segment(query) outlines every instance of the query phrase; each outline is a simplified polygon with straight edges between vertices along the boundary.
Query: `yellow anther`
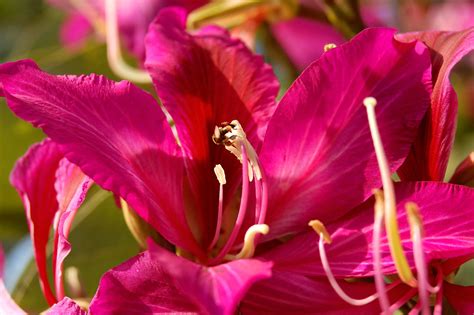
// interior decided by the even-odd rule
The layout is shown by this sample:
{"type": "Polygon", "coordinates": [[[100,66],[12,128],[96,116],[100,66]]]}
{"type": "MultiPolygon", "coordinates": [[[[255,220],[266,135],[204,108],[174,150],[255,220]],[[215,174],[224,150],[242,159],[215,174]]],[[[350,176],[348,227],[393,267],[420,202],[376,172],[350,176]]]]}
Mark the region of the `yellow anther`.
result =
{"type": "Polygon", "coordinates": [[[383,216],[384,212],[384,199],[383,192],[379,189],[374,189],[373,192],[375,199],[374,211],[376,216],[383,216]]]}
{"type": "Polygon", "coordinates": [[[388,162],[385,154],[376,119],[375,108],[377,101],[374,97],[366,97],[363,101],[364,106],[366,107],[369,125],[375,151],[381,176],[384,192],[384,208],[385,226],[391,254],[393,260],[399,276],[402,281],[411,286],[416,287],[416,280],[411,270],[404,252],[401,242],[398,225],[396,207],[395,193],[388,162]]]}
{"type": "Polygon", "coordinates": [[[322,236],[325,242],[325,243],[330,244],[332,243],[332,239],[331,239],[330,235],[325,227],[321,221],[317,220],[313,220],[309,222],[308,225],[312,227],[318,235],[322,236]]]}
{"type": "Polygon", "coordinates": [[[237,255],[226,255],[225,258],[229,260],[234,260],[239,259],[250,258],[254,255],[255,249],[255,239],[259,234],[264,235],[268,234],[269,230],[269,226],[265,224],[255,224],[250,227],[247,231],[244,238],[244,245],[241,250],[237,255]]]}
{"type": "Polygon", "coordinates": [[[219,181],[220,185],[225,185],[226,183],[226,179],[225,172],[221,165],[219,164],[217,164],[214,169],[214,171],[218,181],[219,181]]]}
{"type": "Polygon", "coordinates": [[[324,46],[324,52],[326,52],[337,47],[337,45],[333,43],[329,43],[325,45],[324,46]]]}

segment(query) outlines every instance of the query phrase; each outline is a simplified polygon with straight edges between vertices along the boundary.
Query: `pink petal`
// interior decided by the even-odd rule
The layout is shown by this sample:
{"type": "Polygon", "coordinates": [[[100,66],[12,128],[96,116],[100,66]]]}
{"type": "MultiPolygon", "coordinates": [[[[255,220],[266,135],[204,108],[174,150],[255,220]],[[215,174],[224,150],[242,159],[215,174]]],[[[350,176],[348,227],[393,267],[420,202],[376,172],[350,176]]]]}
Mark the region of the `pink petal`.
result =
{"type": "Polygon", "coordinates": [[[465,185],[469,186],[474,187],[474,153],[474,152],[473,152],[469,154],[470,155],[459,164],[450,180],[451,183],[453,183],[465,185]]]}
{"type": "Polygon", "coordinates": [[[199,254],[199,249],[187,224],[184,212],[182,187],[184,167],[180,149],[175,140],[165,117],[153,97],[129,83],[124,81],[116,83],[100,76],[53,76],[40,71],[35,64],[30,61],[15,62],[0,65],[0,89],[6,97],[8,106],[20,117],[43,129],[47,135],[60,145],[67,159],[80,167],[82,171],[104,189],[112,191],[127,201],[134,210],[172,243],[189,251],[199,254]]]}
{"type": "Polygon", "coordinates": [[[85,41],[92,31],[92,27],[88,20],[84,16],[80,14],[71,14],[61,27],[61,32],[60,36],[62,44],[66,47],[72,49],[82,48],[85,43],[85,41]]]}
{"type": "Polygon", "coordinates": [[[185,312],[191,314],[197,314],[201,311],[197,306],[178,289],[174,285],[171,277],[168,273],[165,266],[160,265],[154,260],[149,251],[146,251],[105,273],[100,280],[99,287],[90,305],[89,311],[93,314],[138,314],[143,315],[148,314],[185,312]]]}
{"type": "Polygon", "coordinates": [[[282,21],[272,24],[271,29],[273,34],[292,62],[300,72],[317,59],[323,54],[325,45],[331,43],[339,45],[345,42],[345,38],[330,25],[319,21],[300,17],[298,17],[288,20],[282,21]]]}
{"type": "Polygon", "coordinates": [[[205,267],[179,257],[156,246],[150,245],[151,250],[143,253],[106,273],[101,280],[98,291],[91,304],[90,309],[93,314],[110,314],[117,312],[132,314],[148,314],[164,312],[184,312],[218,314],[233,314],[237,304],[251,285],[258,280],[269,277],[271,273],[271,263],[266,263],[255,260],[241,260],[213,267],[205,267]]]}
{"type": "Polygon", "coordinates": [[[228,183],[224,195],[231,196],[235,187],[240,181],[240,165],[236,158],[220,146],[215,145],[211,139],[215,126],[225,121],[239,120],[253,145],[259,148],[269,119],[275,107],[275,98],[278,91],[278,83],[270,67],[264,62],[262,57],[253,55],[242,42],[229,38],[226,32],[216,27],[206,28],[203,32],[193,35],[185,32],[185,11],[176,9],[163,9],[151,26],[146,40],[147,50],[147,59],[145,64],[152,77],[159,97],[174,119],[184,152],[188,159],[186,166],[195,203],[199,208],[195,210],[196,223],[205,234],[203,242],[210,242],[216,218],[218,195],[218,183],[213,172],[215,164],[221,164],[225,170],[228,183]]]}
{"type": "Polygon", "coordinates": [[[48,315],[85,315],[88,313],[87,312],[83,310],[72,300],[66,297],[56,304],[51,307],[45,314],[48,315]]]}
{"type": "MultiPolygon", "coordinates": [[[[273,275],[270,279],[261,281],[255,284],[250,290],[243,301],[240,308],[243,314],[359,314],[375,314],[380,312],[380,307],[378,301],[360,307],[352,306],[341,299],[332,288],[326,278],[310,278],[303,275],[282,271],[274,270],[273,275]]],[[[341,287],[353,298],[364,298],[369,295],[373,294],[376,290],[374,284],[361,282],[349,283],[340,280],[341,287]]],[[[407,289],[401,285],[399,288],[391,290],[389,296],[393,302],[407,289]]]]}
{"type": "Polygon", "coordinates": [[[460,314],[474,314],[474,286],[463,286],[455,285],[445,281],[443,284],[443,293],[450,305],[460,314]]]}
{"type": "Polygon", "coordinates": [[[14,315],[27,315],[16,303],[11,297],[4,284],[3,279],[4,260],[3,251],[0,246],[0,309],[1,313],[5,312],[5,314],[14,315]]]}
{"type": "Polygon", "coordinates": [[[56,211],[58,210],[58,204],[54,187],[55,179],[55,174],[63,155],[58,145],[48,139],[39,144],[33,145],[25,155],[18,161],[13,170],[10,177],[11,182],[21,197],[26,211],[27,220],[33,245],[36,263],[38,270],[41,287],[48,302],[51,305],[57,302],[51,289],[48,278],[47,265],[46,247],[48,243],[50,231],[56,211]]]}
{"type": "Polygon", "coordinates": [[[177,287],[192,300],[193,300],[210,314],[220,314],[229,315],[234,314],[238,304],[252,285],[257,282],[263,279],[269,278],[271,274],[272,263],[251,259],[240,259],[212,267],[208,267],[202,266],[168,252],[156,245],[152,244],[150,246],[154,259],[163,266],[166,266],[167,271],[172,278],[177,287]]]}
{"type": "Polygon", "coordinates": [[[57,300],[64,298],[64,289],[62,281],[62,266],[64,260],[71,250],[71,246],[68,240],[68,237],[72,222],[77,211],[86,197],[86,194],[93,182],[78,167],[64,159],[60,161],[56,176],[55,188],[57,193],[57,198],[59,205],[59,209],[56,215],[55,234],[55,239],[53,257],[53,262],[54,278],[57,300]]]}
{"type": "Polygon", "coordinates": [[[362,104],[365,97],[372,96],[379,100],[376,110],[382,138],[392,170],[396,170],[405,158],[415,137],[418,126],[429,104],[431,73],[428,50],[421,44],[404,44],[393,39],[394,31],[387,29],[367,29],[347,43],[329,51],[304,71],[282,99],[269,125],[261,155],[261,160],[270,182],[270,202],[267,222],[273,237],[305,228],[310,220],[317,218],[325,222],[340,217],[370,196],[373,188],[381,186],[379,172],[374,151],[365,108],[362,104]]]}
{"type": "Polygon", "coordinates": [[[460,32],[441,32],[437,31],[402,34],[397,34],[397,39],[408,42],[415,40],[421,40],[430,48],[433,67],[433,92],[431,98],[431,107],[421,128],[416,142],[408,158],[399,172],[400,178],[408,180],[435,180],[440,181],[444,179],[446,169],[454,138],[457,116],[457,96],[449,80],[451,70],[457,62],[468,53],[474,49],[474,27],[460,32]]]}
{"type": "MultiPolygon", "coordinates": [[[[474,218],[472,214],[474,202],[474,190],[467,187],[443,183],[425,182],[413,183],[403,182],[396,185],[396,193],[398,205],[398,219],[401,237],[409,262],[413,266],[412,244],[410,236],[410,229],[408,224],[404,207],[406,202],[411,201],[419,204],[424,226],[424,250],[427,261],[436,260],[445,260],[474,254],[474,218]]],[[[329,263],[335,275],[340,277],[369,276],[373,274],[372,242],[373,224],[373,208],[374,200],[371,198],[343,218],[332,222],[324,222],[333,240],[332,244],[326,247],[329,263]]],[[[275,261],[275,269],[291,271],[313,276],[321,276],[325,274],[320,261],[317,243],[318,235],[312,231],[296,237],[274,250],[264,254],[263,258],[275,261]]],[[[384,235],[382,242],[383,270],[386,274],[396,273],[391,259],[387,240],[384,235]]]]}

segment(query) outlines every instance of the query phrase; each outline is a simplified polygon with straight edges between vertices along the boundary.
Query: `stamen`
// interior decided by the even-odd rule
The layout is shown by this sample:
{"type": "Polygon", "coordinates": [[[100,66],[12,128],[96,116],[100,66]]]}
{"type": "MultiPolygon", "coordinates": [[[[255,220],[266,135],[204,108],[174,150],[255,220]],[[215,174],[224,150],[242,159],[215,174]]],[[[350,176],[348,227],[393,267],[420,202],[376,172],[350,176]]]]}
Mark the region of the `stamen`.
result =
{"type": "Polygon", "coordinates": [[[423,249],[423,233],[422,220],[420,215],[418,206],[412,202],[405,203],[405,206],[410,226],[412,240],[413,242],[413,251],[416,269],[417,270],[418,288],[422,314],[425,315],[429,315],[430,313],[429,293],[428,288],[429,285],[423,249]]]}
{"type": "Polygon", "coordinates": [[[333,43],[329,43],[325,45],[324,46],[324,52],[326,52],[337,47],[337,45],[333,43]]]}
{"type": "MultiPolygon", "coordinates": [[[[332,241],[330,236],[328,232],[322,223],[318,220],[311,220],[308,225],[312,227],[318,234],[320,238],[318,243],[319,247],[320,258],[323,266],[323,268],[330,283],[335,292],[346,302],[352,305],[357,306],[362,306],[370,303],[374,301],[381,296],[377,292],[363,299],[356,299],[351,297],[347,295],[344,291],[339,285],[332,272],[328,261],[325,249],[324,243],[330,244],[332,241]]],[[[398,282],[394,282],[388,287],[388,291],[389,290],[398,285],[398,282]]]]}
{"type": "Polygon", "coordinates": [[[106,30],[107,54],[110,67],[117,75],[131,81],[139,83],[150,83],[152,82],[151,78],[147,72],[130,66],[124,60],[121,52],[118,27],[117,17],[116,0],[105,0],[106,30]]]}
{"type": "Polygon", "coordinates": [[[221,127],[216,126],[212,138],[213,142],[219,145],[223,144],[227,150],[233,154],[242,162],[242,152],[241,147],[244,146],[246,150],[249,163],[249,181],[252,182],[254,175],[257,180],[262,180],[262,172],[255,149],[253,147],[247,139],[246,135],[241,125],[237,120],[234,120],[230,123],[225,122],[221,124],[221,127]]]}
{"type": "Polygon", "coordinates": [[[384,277],[382,270],[381,243],[382,229],[384,213],[384,202],[383,193],[379,190],[374,190],[375,200],[374,211],[375,209],[375,216],[373,234],[373,252],[374,274],[375,283],[377,292],[379,296],[379,303],[383,314],[390,314],[390,306],[385,286],[384,277]]]}
{"type": "Polygon", "coordinates": [[[385,226],[389,243],[392,258],[394,261],[397,272],[401,280],[412,287],[416,287],[416,280],[411,271],[402,247],[398,226],[396,209],[395,194],[393,184],[391,177],[390,171],[378,128],[375,112],[375,107],[377,103],[376,99],[372,97],[366,97],[363,102],[365,107],[366,107],[370,130],[381,175],[384,191],[384,196],[385,202],[384,207],[385,215],[385,226]]]}
{"type": "Polygon", "coordinates": [[[442,314],[443,294],[442,290],[443,290],[442,286],[443,282],[443,273],[441,268],[438,264],[437,268],[437,284],[436,288],[438,289],[436,295],[435,305],[434,306],[433,315],[440,315],[442,314]]]}
{"type": "Polygon", "coordinates": [[[247,231],[244,238],[244,245],[241,250],[237,255],[226,255],[225,258],[229,260],[233,260],[240,259],[249,258],[253,257],[255,250],[256,246],[255,241],[258,235],[264,235],[268,234],[269,230],[268,225],[264,224],[257,224],[251,226],[247,231]]]}
{"type": "Polygon", "coordinates": [[[222,224],[223,206],[223,187],[226,183],[226,179],[224,170],[220,164],[217,164],[214,169],[214,171],[219,182],[219,193],[218,214],[215,233],[212,241],[208,248],[208,250],[210,250],[215,246],[217,242],[219,237],[222,224]]]}
{"type": "Polygon", "coordinates": [[[402,297],[393,304],[390,306],[390,310],[389,314],[393,314],[394,312],[398,310],[414,296],[416,295],[417,289],[413,288],[412,288],[406,292],[402,297]]]}
{"type": "Polygon", "coordinates": [[[103,20],[96,10],[92,6],[88,1],[78,0],[69,0],[69,3],[82,15],[87,18],[88,22],[91,23],[97,33],[101,35],[105,35],[105,25],[103,20]]]}
{"type": "Polygon", "coordinates": [[[215,258],[211,260],[211,264],[216,263],[223,259],[229,251],[233,245],[236,238],[241,227],[246,213],[248,198],[248,188],[249,184],[248,177],[248,162],[246,149],[244,145],[241,146],[242,158],[242,193],[241,198],[240,205],[237,217],[234,227],[226,243],[223,247],[219,253],[215,258]]]}

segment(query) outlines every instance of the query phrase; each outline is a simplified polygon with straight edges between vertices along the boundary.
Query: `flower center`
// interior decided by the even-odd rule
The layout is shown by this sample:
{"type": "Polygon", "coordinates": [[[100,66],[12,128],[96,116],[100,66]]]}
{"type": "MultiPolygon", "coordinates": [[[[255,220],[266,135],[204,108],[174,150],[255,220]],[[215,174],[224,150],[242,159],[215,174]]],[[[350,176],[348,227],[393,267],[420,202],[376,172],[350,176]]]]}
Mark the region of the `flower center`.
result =
{"type": "MultiPolygon", "coordinates": [[[[264,223],[266,215],[268,201],[266,180],[259,161],[256,151],[248,140],[244,131],[241,125],[236,119],[229,123],[225,122],[215,128],[212,138],[215,144],[222,145],[240,161],[242,165],[242,189],[239,208],[233,227],[230,233],[215,257],[211,258],[210,264],[217,264],[224,260],[231,260],[252,257],[260,234],[266,235],[270,228],[264,223]],[[255,190],[255,205],[254,209],[255,223],[247,229],[243,244],[237,244],[236,240],[241,229],[246,215],[249,196],[249,186],[253,182],[255,190]],[[237,254],[231,254],[231,251],[241,249],[237,254]]],[[[215,233],[212,241],[208,249],[209,252],[216,246],[221,235],[221,230],[223,219],[223,210],[224,191],[223,187],[226,183],[225,172],[221,165],[217,165],[214,169],[219,185],[219,194],[218,213],[215,233]]]]}

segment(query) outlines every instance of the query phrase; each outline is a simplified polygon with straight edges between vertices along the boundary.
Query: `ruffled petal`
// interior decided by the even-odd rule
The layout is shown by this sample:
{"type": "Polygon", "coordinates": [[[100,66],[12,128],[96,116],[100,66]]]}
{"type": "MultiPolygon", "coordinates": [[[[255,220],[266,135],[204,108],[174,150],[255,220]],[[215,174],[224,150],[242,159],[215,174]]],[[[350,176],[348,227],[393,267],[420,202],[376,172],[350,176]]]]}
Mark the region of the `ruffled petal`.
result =
{"type": "Polygon", "coordinates": [[[330,25],[319,21],[300,17],[297,17],[292,19],[278,22],[271,25],[271,29],[275,38],[287,54],[293,64],[300,71],[302,71],[309,65],[323,54],[325,45],[331,43],[339,45],[345,42],[345,38],[330,25]]]}
{"type": "Polygon", "coordinates": [[[80,167],[83,172],[103,188],[112,191],[122,198],[162,235],[173,244],[199,255],[200,250],[187,224],[183,203],[183,179],[184,165],[180,149],[175,140],[165,117],[153,97],[129,83],[124,81],[117,83],[100,76],[55,76],[44,73],[31,61],[14,62],[0,65],[0,89],[6,98],[7,104],[15,114],[41,128],[54,141],[59,144],[67,159],[80,167]]]}
{"type": "Polygon", "coordinates": [[[192,300],[194,301],[210,314],[220,314],[229,315],[234,314],[236,308],[238,304],[252,285],[257,282],[263,279],[269,278],[271,274],[272,263],[251,259],[240,259],[212,267],[208,267],[202,266],[172,254],[151,243],[150,248],[157,263],[162,264],[172,278],[177,287],[192,300]]]}
{"type": "Polygon", "coordinates": [[[66,297],[56,304],[51,307],[45,314],[48,315],[85,315],[87,314],[87,312],[83,310],[72,300],[66,297]]]}
{"type": "Polygon", "coordinates": [[[68,237],[72,222],[77,211],[86,197],[87,192],[93,183],[91,179],[84,174],[77,166],[65,159],[61,159],[56,175],[55,187],[57,194],[57,199],[59,206],[58,211],[56,215],[53,259],[54,280],[57,299],[60,300],[64,298],[64,289],[62,279],[62,266],[64,260],[71,250],[71,246],[68,240],[68,237]]]}
{"type": "Polygon", "coordinates": [[[368,124],[367,115],[363,103],[364,98],[371,96],[378,100],[376,111],[382,138],[392,171],[397,169],[405,158],[416,135],[417,128],[429,104],[429,94],[431,86],[431,74],[429,53],[422,43],[400,43],[393,38],[394,31],[389,29],[367,29],[351,41],[329,51],[305,70],[290,88],[281,101],[269,125],[260,157],[269,179],[270,202],[267,223],[273,236],[297,231],[307,226],[309,220],[317,218],[325,222],[340,217],[362,202],[372,194],[372,189],[381,185],[380,177],[368,124]]]}
{"type": "Polygon", "coordinates": [[[240,40],[231,39],[225,31],[216,27],[208,28],[199,33],[192,35],[185,32],[186,16],[185,11],[176,8],[162,10],[151,26],[146,39],[147,50],[146,67],[153,79],[158,95],[174,120],[184,153],[188,158],[186,165],[192,192],[196,206],[196,223],[205,234],[203,244],[211,241],[216,219],[219,186],[212,168],[221,163],[226,172],[227,182],[224,196],[231,196],[236,186],[240,181],[240,165],[236,158],[221,146],[214,145],[211,138],[216,125],[236,119],[240,122],[253,146],[258,148],[264,135],[268,121],[274,110],[278,84],[271,68],[264,62],[262,57],[253,55],[240,40]]]}
{"type": "Polygon", "coordinates": [[[5,286],[3,281],[4,257],[3,251],[0,246],[0,311],[5,312],[10,315],[27,315],[16,303],[11,297],[5,286]]]}
{"type": "Polygon", "coordinates": [[[34,250],[35,258],[38,271],[41,288],[49,304],[51,305],[57,302],[50,285],[48,278],[46,248],[54,218],[58,208],[58,203],[56,197],[56,192],[54,187],[56,178],[55,175],[63,155],[58,145],[48,139],[40,143],[32,146],[29,150],[16,164],[11,174],[10,179],[12,184],[18,192],[23,202],[26,211],[26,215],[34,250]]]}
{"type": "Polygon", "coordinates": [[[443,284],[443,293],[446,298],[451,306],[460,314],[474,314],[474,286],[461,286],[452,284],[445,281],[443,284]]]}
{"type": "MultiPolygon", "coordinates": [[[[242,303],[240,308],[243,314],[360,314],[375,314],[380,312],[380,307],[377,300],[364,306],[354,306],[347,303],[340,298],[332,288],[326,278],[310,278],[303,275],[282,271],[274,270],[271,278],[267,280],[263,280],[255,284],[249,291],[242,303]]],[[[352,298],[364,298],[376,292],[374,284],[360,282],[348,283],[344,281],[339,281],[342,287],[352,298]]],[[[389,291],[389,297],[391,301],[397,300],[406,289],[406,286],[401,286],[389,291]]]]}
{"type": "MultiPolygon", "coordinates": [[[[398,207],[398,219],[401,239],[410,265],[414,267],[413,258],[413,249],[404,205],[409,201],[414,202],[418,205],[423,219],[424,239],[424,251],[428,262],[436,259],[445,260],[474,254],[474,219],[472,215],[474,202],[474,190],[470,188],[451,184],[430,182],[408,183],[402,182],[395,185],[398,207]]],[[[372,241],[373,227],[373,210],[374,200],[371,198],[343,218],[331,223],[325,222],[332,239],[332,244],[326,246],[327,255],[332,270],[337,277],[360,277],[373,275],[372,241]]],[[[318,235],[312,231],[296,237],[275,249],[264,254],[263,258],[273,260],[275,264],[275,268],[314,276],[326,275],[320,262],[317,243],[318,235]]],[[[385,274],[396,273],[390,254],[389,246],[385,234],[382,238],[382,268],[385,274]]]]}
{"type": "Polygon", "coordinates": [[[449,76],[452,69],[465,55],[474,49],[474,27],[458,32],[444,32],[438,31],[398,34],[397,39],[408,42],[415,40],[423,41],[430,49],[433,68],[433,92],[431,98],[431,106],[419,132],[418,137],[411,152],[403,166],[398,172],[401,178],[407,180],[431,180],[442,181],[444,178],[451,149],[453,144],[457,119],[457,107],[458,103],[456,94],[449,80],[449,76]]]}

